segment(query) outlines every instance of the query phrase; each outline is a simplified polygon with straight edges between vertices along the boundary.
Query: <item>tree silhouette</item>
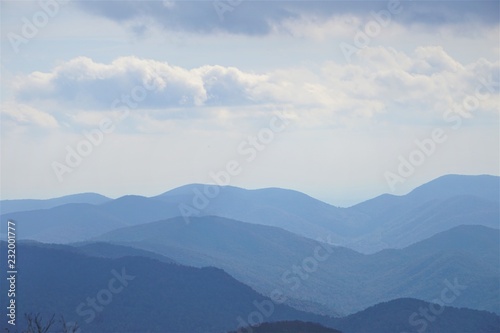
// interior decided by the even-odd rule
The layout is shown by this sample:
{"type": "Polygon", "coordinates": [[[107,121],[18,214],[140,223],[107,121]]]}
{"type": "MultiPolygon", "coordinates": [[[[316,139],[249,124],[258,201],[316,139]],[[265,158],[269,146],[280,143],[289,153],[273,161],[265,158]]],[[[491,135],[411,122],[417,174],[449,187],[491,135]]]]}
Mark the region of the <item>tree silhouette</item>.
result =
{"type": "MultiPolygon", "coordinates": [[[[25,317],[27,328],[20,333],[47,333],[51,327],[53,328],[51,332],[70,333],[78,333],[80,332],[78,324],[70,325],[66,322],[62,315],[59,321],[61,326],[59,330],[53,327],[56,322],[54,313],[45,323],[42,316],[40,313],[34,314],[30,313],[25,315],[25,317]]],[[[14,333],[7,329],[6,328],[6,333],[14,333]]]]}

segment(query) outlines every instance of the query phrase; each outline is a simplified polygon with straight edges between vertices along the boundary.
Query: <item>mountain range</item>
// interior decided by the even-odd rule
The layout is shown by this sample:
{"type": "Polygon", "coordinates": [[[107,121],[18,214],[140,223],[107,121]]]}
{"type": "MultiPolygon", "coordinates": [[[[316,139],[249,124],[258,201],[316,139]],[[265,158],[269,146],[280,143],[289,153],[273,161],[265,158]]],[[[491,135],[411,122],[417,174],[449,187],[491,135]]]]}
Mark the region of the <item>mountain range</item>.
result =
{"type": "MultiPolygon", "coordinates": [[[[390,333],[413,332],[424,328],[426,332],[457,332],[492,333],[500,329],[500,317],[494,313],[438,305],[414,299],[398,299],[382,303],[346,317],[335,318],[302,312],[266,298],[218,268],[195,268],[138,256],[120,256],[112,259],[85,254],[71,246],[21,242],[23,269],[18,275],[17,283],[21,287],[16,298],[18,313],[38,313],[43,318],[49,318],[53,313],[63,317],[69,327],[77,323],[81,332],[153,332],[170,333],[189,332],[196,333],[227,332],[236,330],[241,333],[256,332],[269,332],[269,328],[277,329],[271,332],[293,332],[294,327],[311,328],[308,333],[316,332],[373,333],[390,333]],[[277,322],[271,325],[262,322],[277,322]]],[[[16,328],[23,330],[27,325],[19,318],[16,328]]],[[[0,304],[2,308],[7,306],[7,298],[2,297],[0,304]]],[[[1,253],[6,252],[6,242],[0,242],[1,253]]],[[[0,290],[3,295],[6,291],[6,284],[2,284],[0,290]]],[[[128,251],[123,247],[118,247],[115,252],[128,251]]],[[[1,330],[8,328],[3,320],[1,330]]],[[[1,269],[6,269],[4,261],[1,269]]]]}
{"type": "Polygon", "coordinates": [[[249,190],[228,186],[223,187],[197,184],[187,185],[150,198],[130,195],[113,200],[93,194],[79,195],[35,202],[44,209],[34,209],[33,200],[0,201],[1,219],[9,218],[22,221],[26,228],[20,230],[18,237],[45,242],[65,243],[83,241],[121,227],[136,225],[181,216],[187,221],[195,216],[218,216],[244,222],[278,227],[304,237],[315,239],[328,234],[333,243],[369,254],[387,248],[402,248],[456,226],[467,224],[478,224],[498,229],[500,219],[499,198],[500,177],[487,175],[475,176],[447,175],[434,180],[417,188],[404,196],[383,195],[348,208],[336,207],[295,191],[273,188],[257,190],[249,190]],[[71,200],[75,201],[54,207],[54,202],[67,202],[71,200]],[[22,211],[12,212],[24,208],[22,211]]]}
{"type": "Polygon", "coordinates": [[[446,279],[460,278],[461,283],[467,284],[468,288],[455,304],[459,306],[494,311],[500,310],[499,259],[500,238],[498,230],[480,226],[459,226],[403,249],[384,250],[371,255],[365,255],[346,248],[311,240],[277,228],[241,222],[218,217],[202,217],[193,219],[187,225],[181,217],[119,229],[98,237],[98,241],[126,245],[166,255],[180,263],[198,267],[211,266],[222,268],[237,279],[266,295],[277,289],[281,291],[290,299],[287,303],[302,310],[332,315],[343,315],[358,311],[380,302],[403,297],[411,297],[432,301],[444,286],[446,279]]]}
{"type": "MultiPolygon", "coordinates": [[[[500,308],[500,177],[447,175],[425,184],[402,196],[385,194],[347,208],[336,207],[296,191],[274,188],[247,190],[234,187],[197,184],[186,185],[152,197],[129,195],[113,199],[91,192],[46,200],[5,200],[0,202],[0,220],[16,220],[18,258],[23,268],[18,275],[20,311],[28,313],[57,314],[83,325],[83,331],[116,332],[227,332],[231,331],[251,332],[316,330],[325,332],[338,330],[345,333],[384,332],[498,332],[500,308]],[[439,313],[431,320],[426,309],[439,313]],[[124,282],[121,289],[116,281],[124,282]]],[[[1,223],[1,239],[6,239],[6,223],[1,223]]],[[[6,242],[1,242],[1,251],[5,253],[6,242]]]]}

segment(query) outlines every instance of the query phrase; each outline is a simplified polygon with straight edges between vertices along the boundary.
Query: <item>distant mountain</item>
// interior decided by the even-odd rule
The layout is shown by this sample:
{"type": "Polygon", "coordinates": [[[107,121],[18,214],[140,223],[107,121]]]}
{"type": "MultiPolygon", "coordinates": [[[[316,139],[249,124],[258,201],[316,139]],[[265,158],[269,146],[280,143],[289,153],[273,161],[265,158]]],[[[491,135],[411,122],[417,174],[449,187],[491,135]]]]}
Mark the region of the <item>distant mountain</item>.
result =
{"type": "MultiPolygon", "coordinates": [[[[182,216],[188,222],[192,217],[207,216],[218,216],[249,223],[278,227],[304,237],[315,239],[328,234],[331,242],[364,253],[373,253],[386,248],[402,248],[459,225],[482,225],[494,228],[500,228],[499,176],[464,176],[450,175],[441,177],[419,187],[405,196],[384,195],[349,208],[338,208],[295,191],[273,188],[257,190],[249,190],[228,186],[221,187],[197,184],[187,185],[151,198],[130,195],[96,204],[68,204],[47,209],[7,213],[0,216],[0,220],[17,219],[27,227],[18,230],[18,238],[61,243],[84,241],[119,227],[137,225],[182,216]]],[[[0,232],[4,233],[5,225],[1,225],[0,232]]]]}
{"type": "MultiPolygon", "coordinates": [[[[330,296],[319,290],[319,286],[329,289],[329,282],[324,275],[311,277],[314,281],[319,277],[313,287],[301,288],[297,293],[289,291],[290,287],[281,281],[281,276],[286,269],[290,269],[294,263],[300,263],[306,256],[310,256],[319,244],[315,241],[296,235],[278,228],[251,224],[218,217],[211,217],[193,218],[188,225],[181,217],[169,220],[150,223],[134,227],[120,229],[99,237],[96,240],[116,243],[139,248],[165,255],[183,264],[191,265],[199,267],[208,266],[214,266],[222,268],[241,281],[261,292],[269,293],[275,288],[281,288],[289,295],[304,300],[301,309],[307,310],[311,307],[317,310],[325,307],[313,302],[331,302],[330,296]]],[[[350,260],[361,255],[351,250],[343,248],[336,248],[335,255],[338,262],[350,260]]]]}
{"type": "MultiPolygon", "coordinates": [[[[373,253],[385,248],[402,248],[459,225],[468,224],[476,224],[496,228],[500,228],[500,186],[500,177],[484,175],[479,176],[447,175],[436,179],[417,188],[405,196],[384,195],[350,208],[339,208],[322,202],[296,191],[274,188],[249,190],[228,186],[221,187],[198,184],[186,185],[152,198],[169,204],[172,209],[168,214],[163,214],[164,218],[181,215],[182,208],[194,216],[219,216],[244,222],[278,227],[305,237],[316,239],[326,234],[330,235],[330,239],[337,244],[351,248],[363,253],[373,253]]],[[[129,207],[139,207],[132,203],[129,207]]],[[[160,213],[155,220],[160,220],[160,213]]]]}
{"type": "Polygon", "coordinates": [[[257,326],[241,328],[237,331],[232,331],[228,333],[231,333],[295,333],[343,333],[337,330],[325,327],[316,323],[296,321],[281,321],[283,322],[264,323],[257,326]]]}
{"type": "Polygon", "coordinates": [[[296,191],[277,188],[270,188],[254,190],[250,190],[229,186],[218,186],[198,184],[191,184],[167,192],[152,198],[154,199],[177,204],[178,208],[184,207],[184,211],[193,212],[193,216],[218,216],[250,223],[279,227],[297,234],[314,239],[329,232],[339,243],[345,238],[349,239],[366,218],[362,214],[333,206],[296,191]],[[217,195],[211,195],[211,191],[216,191],[217,195]]]}
{"type": "Polygon", "coordinates": [[[334,325],[344,333],[400,333],[409,332],[444,333],[494,333],[500,331],[500,317],[495,314],[487,312],[446,306],[441,308],[438,304],[426,302],[414,299],[397,299],[391,301],[379,304],[349,316],[334,321],[334,325]]]}
{"type": "MultiPolygon", "coordinates": [[[[252,314],[258,312],[266,319],[279,320],[328,321],[328,318],[301,312],[283,305],[273,303],[219,269],[213,268],[194,268],[173,264],[168,264],[144,257],[126,257],[114,259],[92,257],[76,253],[71,247],[59,245],[54,247],[23,243],[19,248],[19,271],[16,282],[18,292],[16,294],[17,330],[22,331],[26,328],[23,313],[39,313],[45,318],[50,318],[51,314],[62,315],[68,323],[77,322],[82,332],[122,333],[135,332],[217,333],[226,332],[242,323],[247,323],[252,314]]],[[[0,305],[4,310],[7,306],[8,297],[1,297],[0,305]]],[[[1,295],[7,295],[6,283],[2,283],[0,289],[1,295]]],[[[0,242],[1,253],[6,253],[6,242],[0,242]]],[[[2,320],[0,326],[1,331],[8,327],[6,320],[2,320]]],[[[2,271],[7,271],[6,262],[2,261],[2,271]]]]}
{"type": "MultiPolygon", "coordinates": [[[[499,243],[499,230],[477,225],[462,225],[437,234],[430,238],[409,246],[399,252],[410,253],[422,255],[429,255],[438,251],[447,252],[451,252],[472,253],[483,261],[492,265],[495,264],[498,257],[496,253],[492,251],[499,243]]],[[[385,250],[379,253],[397,252],[399,251],[385,250]]]]}
{"type": "Polygon", "coordinates": [[[38,247],[45,249],[61,250],[62,251],[75,253],[93,257],[114,259],[126,257],[144,257],[160,261],[161,262],[171,264],[178,264],[172,259],[154,252],[139,249],[131,247],[101,242],[90,242],[74,243],[69,246],[55,243],[44,243],[36,241],[26,240],[21,240],[16,243],[22,248],[28,246],[35,248],[38,247]]]}
{"type": "MultiPolygon", "coordinates": [[[[445,287],[454,281],[465,287],[453,302],[452,306],[484,310],[500,313],[500,250],[500,230],[476,225],[464,225],[437,234],[427,239],[400,250],[385,250],[369,256],[371,263],[375,262],[387,273],[383,278],[384,283],[392,285],[391,292],[402,297],[411,297],[431,301],[438,297],[445,287]],[[418,293],[412,293],[423,282],[418,293]]],[[[379,280],[373,279],[373,284],[378,284],[379,280]]]]}
{"type": "MultiPolygon", "coordinates": [[[[0,216],[0,220],[4,221],[10,219],[18,222],[17,225],[16,235],[18,239],[30,239],[43,242],[52,243],[64,243],[82,241],[103,233],[122,227],[130,225],[124,221],[108,213],[97,206],[89,204],[65,204],[54,208],[4,214],[0,216]]],[[[0,226],[0,231],[5,239],[7,224],[3,222],[0,226]]]]}
{"type": "MultiPolygon", "coordinates": [[[[487,312],[436,305],[413,299],[398,299],[376,305],[344,318],[331,318],[305,313],[273,302],[216,268],[195,268],[165,263],[145,257],[99,258],[76,253],[73,247],[62,245],[37,244],[26,242],[17,245],[22,256],[17,277],[16,309],[17,315],[16,329],[23,331],[26,326],[22,313],[40,313],[44,319],[54,314],[64,317],[69,324],[77,323],[82,332],[122,333],[135,332],[156,332],[195,333],[227,332],[241,326],[248,327],[250,322],[270,321],[259,326],[236,329],[241,333],[287,332],[328,333],[338,332],[325,327],[334,327],[345,333],[394,333],[423,331],[433,333],[439,332],[484,333],[498,332],[500,328],[500,316],[487,312]]],[[[7,307],[8,297],[1,297],[0,307],[7,307]]],[[[6,284],[0,284],[0,294],[7,295],[6,284]]],[[[0,253],[6,253],[6,242],[0,242],[0,253]]],[[[2,331],[9,327],[4,319],[0,325],[2,331]]],[[[1,269],[6,272],[6,263],[2,260],[1,269]]]]}
{"type": "Polygon", "coordinates": [[[0,200],[0,214],[5,214],[15,212],[36,210],[43,209],[47,209],[66,204],[79,203],[84,203],[97,205],[113,200],[102,195],[95,193],[83,193],[77,194],[50,199],[31,199],[9,200],[0,200]]]}
{"type": "MultiPolygon", "coordinates": [[[[26,228],[19,230],[18,239],[33,239],[38,241],[63,243],[83,241],[107,231],[112,230],[118,226],[134,225],[161,220],[182,215],[182,207],[193,206],[197,191],[204,191],[207,185],[188,185],[152,198],[129,195],[97,205],[82,205],[69,204],[47,209],[3,214],[0,219],[12,219],[22,221],[26,228]],[[89,227],[83,233],[80,227],[87,223],[89,227]],[[98,228],[93,228],[92,224],[99,222],[98,228]]],[[[345,213],[343,209],[332,206],[295,191],[278,189],[248,190],[227,186],[218,188],[220,192],[216,198],[212,199],[206,208],[198,211],[200,216],[211,215],[236,218],[253,223],[280,227],[298,234],[313,238],[328,233],[339,243],[344,236],[337,236],[348,234],[351,227],[349,223],[355,220],[345,213]],[[337,225],[335,233],[330,231],[332,223],[337,225]]]]}
{"type": "Polygon", "coordinates": [[[161,262],[173,264],[177,263],[174,260],[162,255],[152,252],[125,246],[117,245],[101,242],[87,242],[82,244],[73,244],[77,252],[91,256],[98,257],[115,259],[120,258],[131,256],[144,257],[157,260],[161,262]]]}
{"type": "MultiPolygon", "coordinates": [[[[22,222],[22,228],[19,228],[17,235],[18,239],[30,239],[50,243],[66,243],[84,241],[101,234],[125,226],[129,226],[179,215],[177,205],[165,203],[160,201],[139,196],[125,196],[99,204],[65,204],[48,209],[8,213],[0,216],[1,221],[9,219],[22,222]]],[[[0,228],[1,233],[5,235],[6,225],[2,224],[0,228]]]]}
{"type": "Polygon", "coordinates": [[[165,202],[151,198],[133,195],[128,195],[116,199],[98,206],[98,209],[120,220],[129,225],[135,225],[143,223],[156,221],[172,217],[179,216],[180,212],[177,203],[173,202],[165,202]]]}
{"type": "Polygon", "coordinates": [[[455,196],[465,195],[478,197],[487,200],[498,202],[500,199],[499,185],[500,187],[500,177],[489,175],[445,175],[418,187],[412,191],[407,196],[409,199],[417,203],[423,203],[428,201],[437,199],[439,200],[448,199],[455,196]]]}
{"type": "Polygon", "coordinates": [[[433,200],[445,200],[457,196],[473,196],[495,202],[499,202],[500,190],[500,177],[489,175],[444,175],[433,180],[416,188],[406,195],[398,196],[387,194],[382,195],[353,206],[358,210],[372,215],[380,213],[387,209],[395,209],[398,205],[405,204],[409,204],[413,206],[418,206],[433,200]]]}
{"type": "Polygon", "coordinates": [[[494,228],[500,228],[500,203],[499,199],[500,187],[500,177],[487,175],[477,176],[446,175],[421,186],[404,196],[383,195],[352,207],[352,209],[364,214],[368,217],[371,227],[360,235],[343,245],[365,253],[371,253],[386,248],[401,248],[422,240],[459,225],[482,225],[494,228]]]}
{"type": "MultiPolygon", "coordinates": [[[[439,304],[426,302],[414,299],[404,298],[378,304],[352,315],[342,318],[335,318],[330,321],[330,326],[336,327],[344,333],[403,333],[407,332],[446,333],[495,333],[500,331],[500,316],[489,312],[445,306],[441,307],[439,304]]],[[[314,323],[306,323],[298,321],[265,323],[258,326],[242,328],[228,333],[329,333],[339,332],[338,330],[330,329],[314,323]]]]}
{"type": "Polygon", "coordinates": [[[446,281],[453,282],[455,278],[468,287],[454,305],[492,311],[500,311],[499,258],[500,238],[498,230],[479,226],[465,226],[446,231],[422,242],[401,250],[385,250],[372,255],[364,255],[345,248],[326,245],[277,228],[240,222],[218,217],[192,218],[188,225],[181,217],[116,230],[101,236],[97,240],[135,247],[165,255],[181,263],[200,267],[211,266],[222,268],[236,278],[260,292],[267,295],[277,288],[288,297],[287,303],[302,310],[331,315],[341,315],[355,312],[377,303],[403,297],[409,297],[432,301],[446,285],[446,281]]]}
{"type": "Polygon", "coordinates": [[[481,225],[493,228],[500,228],[500,214],[499,203],[483,199],[479,197],[462,195],[440,200],[432,200],[420,205],[416,205],[411,201],[402,202],[397,208],[385,210],[381,213],[371,216],[372,222],[375,227],[363,235],[355,238],[345,245],[365,253],[369,253],[386,248],[401,248],[430,237],[438,233],[460,225],[481,225]]]}

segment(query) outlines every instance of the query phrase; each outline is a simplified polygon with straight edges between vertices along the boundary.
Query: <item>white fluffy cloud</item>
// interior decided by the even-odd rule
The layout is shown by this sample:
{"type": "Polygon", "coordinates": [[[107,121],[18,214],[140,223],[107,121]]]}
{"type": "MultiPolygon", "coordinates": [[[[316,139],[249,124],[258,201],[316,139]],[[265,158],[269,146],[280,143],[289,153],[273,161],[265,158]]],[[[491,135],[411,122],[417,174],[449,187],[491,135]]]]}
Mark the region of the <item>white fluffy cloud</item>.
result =
{"type": "Polygon", "coordinates": [[[97,63],[87,57],[79,57],[64,63],[56,67],[49,73],[34,72],[27,76],[17,78],[15,85],[17,97],[24,101],[33,101],[54,100],[68,103],[80,108],[91,108],[110,109],[116,99],[122,99],[122,95],[130,95],[134,101],[140,104],[140,108],[147,108],[236,104],[244,104],[257,101],[262,97],[259,93],[259,86],[269,80],[268,76],[245,73],[235,68],[218,66],[204,66],[193,69],[187,69],[154,60],[147,60],[134,57],[121,57],[108,64],[97,63]]]}
{"type": "Polygon", "coordinates": [[[144,90],[148,90],[149,94],[144,100],[144,107],[155,105],[179,105],[183,104],[200,105],[207,99],[206,92],[200,77],[194,75],[188,70],[151,60],[144,60],[133,57],[125,57],[119,58],[109,64],[98,63],[86,57],[79,57],[64,63],[56,67],[49,73],[34,72],[26,77],[19,78],[16,84],[17,94],[20,99],[28,101],[47,100],[53,99],[63,102],[68,102],[77,107],[111,108],[114,101],[127,94],[136,96],[135,100],[142,100],[144,90]]]}
{"type": "MultiPolygon", "coordinates": [[[[461,64],[450,56],[440,46],[418,47],[412,54],[406,54],[390,48],[368,48],[360,50],[352,64],[343,66],[335,63],[330,63],[324,67],[323,71],[330,81],[329,85],[338,87],[347,100],[354,101],[377,102],[383,104],[385,110],[409,115],[411,112],[428,113],[440,116],[447,110],[458,105],[468,96],[474,95],[481,81],[488,80],[495,82],[495,89],[498,94],[499,71],[499,61],[493,63],[482,59],[470,64],[461,64]]],[[[498,105],[498,95],[491,91],[488,97],[480,106],[479,110],[486,111],[498,111],[494,104],[498,105]]]]}
{"type": "MultiPolygon", "coordinates": [[[[128,95],[131,107],[146,112],[153,118],[169,118],[169,109],[204,107],[218,107],[237,112],[248,110],[247,106],[278,104],[292,105],[299,113],[312,110],[320,122],[337,117],[353,117],[372,118],[378,114],[389,114],[399,117],[412,117],[412,112],[439,117],[448,109],[455,107],[467,96],[473,94],[482,80],[497,82],[494,88],[498,91],[499,62],[493,63],[482,59],[470,64],[462,64],[454,59],[438,46],[418,47],[412,54],[381,47],[361,49],[350,64],[327,63],[317,70],[298,68],[283,69],[262,73],[245,72],[237,68],[217,65],[207,65],[191,69],[174,66],[164,62],[128,57],[119,58],[108,64],[98,63],[89,58],[81,57],[63,63],[46,73],[34,72],[26,76],[17,77],[15,84],[17,101],[24,104],[49,103],[70,114],[72,110],[112,110],[113,101],[122,100],[128,95]]],[[[480,110],[497,112],[498,95],[490,94],[489,100],[481,101],[480,110]]]]}

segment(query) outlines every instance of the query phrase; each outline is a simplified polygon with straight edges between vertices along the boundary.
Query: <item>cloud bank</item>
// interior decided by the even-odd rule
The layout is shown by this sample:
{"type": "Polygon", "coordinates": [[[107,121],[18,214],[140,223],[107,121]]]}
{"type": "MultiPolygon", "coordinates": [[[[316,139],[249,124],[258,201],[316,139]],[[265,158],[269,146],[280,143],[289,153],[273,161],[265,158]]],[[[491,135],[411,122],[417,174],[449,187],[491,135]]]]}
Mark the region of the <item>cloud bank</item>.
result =
{"type": "MultiPolygon", "coordinates": [[[[470,64],[462,64],[454,59],[438,46],[418,47],[411,55],[389,48],[378,47],[362,49],[351,64],[324,63],[318,71],[302,68],[275,70],[263,73],[246,72],[237,68],[217,65],[209,65],[188,69],[155,60],[132,57],[121,57],[107,64],[99,63],[85,57],[79,57],[63,63],[48,72],[34,72],[25,76],[18,76],[14,84],[16,101],[28,105],[52,105],[54,110],[93,110],[110,111],[117,100],[123,100],[127,96],[135,96],[134,108],[138,110],[156,110],[154,115],[165,118],[161,111],[176,108],[223,107],[235,113],[246,107],[272,104],[291,105],[300,112],[315,110],[320,117],[342,116],[371,118],[378,114],[391,113],[402,118],[413,113],[422,116],[442,115],[445,110],[458,107],[467,95],[473,94],[481,80],[499,83],[499,63],[480,59],[470,64]]],[[[496,112],[497,95],[492,95],[489,101],[482,102],[480,110],[496,112]]]]}

